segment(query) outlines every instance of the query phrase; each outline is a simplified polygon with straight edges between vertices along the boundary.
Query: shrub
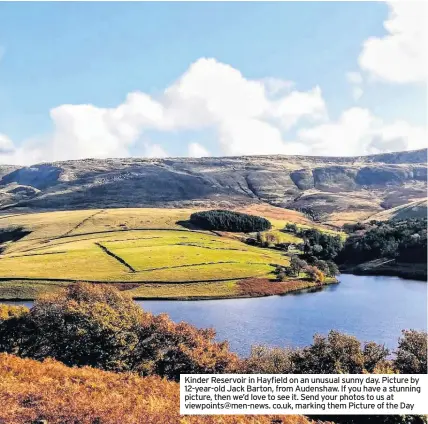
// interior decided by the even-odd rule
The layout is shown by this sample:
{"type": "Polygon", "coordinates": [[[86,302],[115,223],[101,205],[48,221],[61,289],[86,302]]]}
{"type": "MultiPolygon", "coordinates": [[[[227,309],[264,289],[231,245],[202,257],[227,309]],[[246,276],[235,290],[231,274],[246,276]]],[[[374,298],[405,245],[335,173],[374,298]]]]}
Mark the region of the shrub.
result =
{"type": "Polygon", "coordinates": [[[21,330],[20,325],[23,321],[23,317],[29,313],[29,309],[25,307],[0,304],[0,352],[7,351],[14,351],[18,349],[18,344],[20,340],[21,330]]]}
{"type": "Polygon", "coordinates": [[[284,231],[296,234],[298,233],[298,229],[296,224],[292,223],[287,223],[284,228],[284,231]]]}
{"type": "Polygon", "coordinates": [[[332,261],[326,261],[327,266],[328,268],[327,275],[331,277],[333,277],[339,274],[340,273],[339,270],[338,266],[332,261]]]}
{"type": "Polygon", "coordinates": [[[81,283],[69,286],[60,293],[43,297],[36,301],[35,305],[29,312],[13,313],[11,317],[0,321],[0,347],[7,352],[35,359],[54,358],[70,366],[89,366],[114,371],[133,371],[143,375],[154,374],[177,380],[180,373],[212,373],[225,372],[233,368],[237,360],[236,355],[230,353],[226,342],[220,343],[214,342],[215,330],[200,330],[186,323],[175,324],[165,315],[155,316],[142,310],[131,298],[108,285],[93,285],[81,283]]]}
{"type": "Polygon", "coordinates": [[[306,261],[303,260],[299,258],[295,255],[292,255],[290,259],[290,266],[291,272],[293,275],[298,277],[303,270],[308,266],[306,261]]]}
{"type": "Polygon", "coordinates": [[[240,371],[243,373],[272,374],[288,374],[293,372],[293,361],[292,356],[293,350],[289,348],[272,348],[261,345],[259,346],[253,346],[249,357],[243,360],[240,371]]]}
{"type": "Polygon", "coordinates": [[[306,266],[305,271],[311,281],[313,281],[318,284],[322,284],[325,280],[325,276],[323,272],[316,267],[314,266],[306,266]]]}
{"type": "Polygon", "coordinates": [[[384,362],[389,354],[389,350],[383,345],[380,345],[374,342],[369,342],[365,344],[363,351],[364,361],[364,367],[367,372],[372,373],[379,372],[381,370],[385,372],[381,372],[383,373],[390,373],[385,370],[390,370],[390,365],[384,362]]]}
{"type": "Polygon", "coordinates": [[[210,211],[206,211],[193,213],[190,217],[190,222],[199,227],[208,230],[212,230],[236,232],[243,232],[245,233],[269,230],[271,227],[271,223],[266,219],[262,217],[250,215],[242,213],[225,210],[212,210],[210,211]]]}
{"type": "Polygon", "coordinates": [[[363,372],[364,368],[364,355],[361,349],[361,344],[355,337],[340,333],[336,331],[331,331],[327,337],[319,335],[315,335],[313,344],[300,350],[296,350],[292,358],[294,366],[294,373],[311,374],[336,374],[341,373],[358,374],[363,372]]]}
{"type": "Polygon", "coordinates": [[[398,371],[403,374],[427,374],[427,332],[420,332],[413,330],[404,330],[401,338],[400,338],[395,360],[394,364],[398,371]]]}
{"type": "Polygon", "coordinates": [[[253,347],[250,357],[244,360],[241,366],[248,373],[274,373],[297,374],[332,374],[345,373],[356,374],[373,371],[376,367],[386,369],[387,365],[386,360],[389,353],[384,347],[373,342],[362,345],[355,337],[331,330],[327,337],[315,334],[313,344],[303,348],[270,348],[262,346],[253,347]]]}

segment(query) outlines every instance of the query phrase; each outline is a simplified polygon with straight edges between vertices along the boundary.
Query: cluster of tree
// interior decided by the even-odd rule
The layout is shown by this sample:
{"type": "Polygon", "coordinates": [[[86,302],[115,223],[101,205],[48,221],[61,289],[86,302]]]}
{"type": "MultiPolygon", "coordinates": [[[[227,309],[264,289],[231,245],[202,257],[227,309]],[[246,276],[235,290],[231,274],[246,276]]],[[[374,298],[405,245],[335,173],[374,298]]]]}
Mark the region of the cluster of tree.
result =
{"type": "MultiPolygon", "coordinates": [[[[416,263],[422,263],[426,262],[427,256],[427,218],[422,219],[393,220],[386,222],[379,222],[373,221],[368,224],[364,224],[364,228],[359,228],[362,226],[353,227],[351,234],[346,241],[343,249],[337,259],[341,263],[347,263],[356,264],[380,258],[387,258],[394,259],[399,262],[416,263]]],[[[347,231],[351,231],[349,226],[347,231]]]]}
{"type": "MultiPolygon", "coordinates": [[[[357,374],[366,373],[389,374],[393,373],[410,374],[427,374],[427,332],[403,331],[394,359],[389,359],[390,352],[382,345],[371,342],[362,344],[354,337],[335,331],[331,331],[326,338],[316,334],[312,345],[302,348],[270,348],[263,346],[253,347],[250,357],[244,360],[241,364],[243,373],[290,374],[357,374]]],[[[385,416],[363,415],[323,415],[308,417],[315,419],[332,421],[339,424],[372,424],[376,423],[391,424],[427,424],[426,416],[410,415],[395,415],[385,416]]]]}
{"type": "Polygon", "coordinates": [[[226,210],[212,210],[193,213],[190,217],[190,222],[200,228],[211,230],[237,232],[242,232],[246,233],[269,230],[271,227],[271,223],[266,219],[262,217],[226,210]]]}
{"type": "Polygon", "coordinates": [[[290,251],[290,249],[299,249],[299,247],[303,250],[303,242],[300,246],[300,244],[285,242],[281,241],[281,237],[273,232],[257,232],[256,237],[249,237],[245,239],[245,242],[250,245],[255,246],[266,248],[273,248],[279,250],[286,251],[290,251]]]}
{"type": "Polygon", "coordinates": [[[174,324],[166,314],[156,315],[143,311],[131,298],[124,295],[115,288],[105,285],[93,285],[81,283],[69,286],[64,292],[40,298],[30,310],[26,308],[2,305],[0,309],[0,351],[39,360],[49,357],[54,358],[70,366],[90,366],[111,371],[129,371],[144,375],[157,375],[178,381],[181,373],[223,373],[233,368],[237,361],[237,356],[229,351],[228,342],[218,343],[214,341],[215,333],[213,329],[201,330],[186,323],[174,324]]]}
{"type": "Polygon", "coordinates": [[[343,229],[347,234],[351,234],[356,232],[359,231],[366,230],[371,225],[375,224],[378,221],[372,221],[369,225],[369,223],[356,222],[358,223],[346,223],[343,225],[343,229]]]}
{"type": "Polygon", "coordinates": [[[372,342],[362,343],[355,337],[332,330],[327,336],[315,335],[312,345],[302,348],[271,348],[263,346],[253,347],[250,356],[242,361],[240,365],[243,372],[247,373],[286,374],[342,374],[379,373],[427,374],[427,333],[413,330],[404,330],[399,340],[398,347],[393,358],[389,359],[391,353],[385,346],[372,342]]]}
{"type": "Polygon", "coordinates": [[[279,281],[283,281],[290,277],[300,277],[303,272],[310,280],[320,284],[324,282],[326,277],[333,277],[339,274],[338,266],[332,261],[323,261],[312,257],[312,262],[310,263],[300,258],[296,255],[292,255],[290,259],[290,264],[288,267],[284,266],[277,266],[275,272],[279,281]]]}
{"type": "Polygon", "coordinates": [[[339,235],[332,235],[328,233],[320,231],[314,228],[304,229],[300,229],[294,224],[289,223],[284,227],[284,231],[292,233],[303,239],[303,243],[300,247],[304,254],[306,260],[313,261],[317,259],[319,260],[330,261],[336,258],[343,247],[343,241],[339,235]]]}
{"type": "Polygon", "coordinates": [[[16,241],[22,238],[31,233],[31,231],[27,230],[20,226],[19,226],[14,227],[2,228],[0,230],[0,254],[4,250],[4,246],[2,246],[4,243],[12,241],[16,241]]]}
{"type": "Polygon", "coordinates": [[[309,219],[315,222],[320,222],[322,219],[322,214],[309,207],[302,207],[298,208],[293,208],[296,210],[302,213],[309,219]]]}

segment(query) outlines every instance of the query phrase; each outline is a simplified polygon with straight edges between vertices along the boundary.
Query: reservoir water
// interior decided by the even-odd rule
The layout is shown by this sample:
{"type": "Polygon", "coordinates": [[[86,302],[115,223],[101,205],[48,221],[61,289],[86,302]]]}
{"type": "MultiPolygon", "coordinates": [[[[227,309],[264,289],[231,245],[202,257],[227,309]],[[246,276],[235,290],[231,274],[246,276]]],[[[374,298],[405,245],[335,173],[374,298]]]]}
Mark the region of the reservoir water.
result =
{"type": "MultiPolygon", "coordinates": [[[[362,341],[374,341],[384,344],[391,349],[395,348],[402,329],[427,330],[427,283],[418,281],[405,280],[394,277],[370,276],[359,276],[344,274],[339,277],[340,284],[328,286],[315,292],[304,292],[280,296],[246,299],[209,300],[199,301],[137,301],[144,309],[157,314],[163,312],[168,313],[174,321],[186,321],[200,328],[213,327],[216,331],[218,340],[229,340],[231,349],[243,355],[248,354],[252,345],[263,344],[274,346],[304,346],[310,344],[315,333],[326,334],[333,329],[353,335],[362,341]]],[[[13,302],[27,305],[31,302],[13,302]]]]}

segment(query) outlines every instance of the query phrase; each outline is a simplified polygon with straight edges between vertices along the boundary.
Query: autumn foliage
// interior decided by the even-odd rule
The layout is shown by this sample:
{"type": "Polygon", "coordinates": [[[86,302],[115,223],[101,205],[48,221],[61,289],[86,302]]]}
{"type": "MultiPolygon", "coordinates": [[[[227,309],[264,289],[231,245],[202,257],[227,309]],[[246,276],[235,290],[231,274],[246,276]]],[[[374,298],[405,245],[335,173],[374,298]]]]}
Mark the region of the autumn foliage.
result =
{"type": "Polygon", "coordinates": [[[174,323],[166,314],[156,315],[143,311],[130,297],[114,288],[106,285],[82,284],[70,285],[64,292],[43,297],[37,301],[31,310],[5,307],[0,311],[0,350],[20,356],[36,359],[54,358],[70,366],[90,366],[106,370],[120,372],[132,371],[142,375],[157,375],[178,381],[180,373],[221,373],[233,371],[238,359],[236,355],[230,352],[227,342],[214,342],[215,332],[212,328],[201,330],[186,323],[174,323]]]}
{"type": "MultiPolygon", "coordinates": [[[[140,377],[134,374],[106,372],[88,367],[72,368],[50,359],[40,362],[28,359],[22,359],[12,355],[0,354],[0,424],[13,424],[32,423],[44,419],[50,424],[221,424],[271,424],[274,417],[252,416],[204,416],[184,417],[179,415],[179,384],[156,377],[140,377]]],[[[276,417],[274,423],[293,424],[309,424],[308,420],[301,416],[276,417]]]]}

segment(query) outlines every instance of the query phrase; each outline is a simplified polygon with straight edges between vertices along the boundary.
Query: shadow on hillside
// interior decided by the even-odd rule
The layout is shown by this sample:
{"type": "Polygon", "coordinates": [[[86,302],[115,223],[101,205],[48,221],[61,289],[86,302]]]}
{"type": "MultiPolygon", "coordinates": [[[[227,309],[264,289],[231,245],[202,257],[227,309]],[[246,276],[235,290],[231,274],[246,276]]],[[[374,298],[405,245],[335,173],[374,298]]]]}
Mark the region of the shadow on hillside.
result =
{"type": "Polygon", "coordinates": [[[181,226],[187,229],[192,230],[196,230],[203,231],[204,229],[196,225],[189,220],[179,220],[181,221],[177,221],[176,224],[181,226]]]}
{"type": "Polygon", "coordinates": [[[0,254],[5,250],[5,246],[3,244],[7,242],[14,242],[19,240],[32,232],[21,227],[19,226],[17,227],[12,227],[8,228],[0,229],[0,254]]]}

